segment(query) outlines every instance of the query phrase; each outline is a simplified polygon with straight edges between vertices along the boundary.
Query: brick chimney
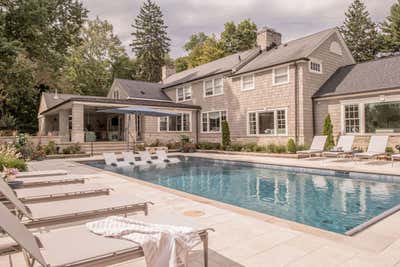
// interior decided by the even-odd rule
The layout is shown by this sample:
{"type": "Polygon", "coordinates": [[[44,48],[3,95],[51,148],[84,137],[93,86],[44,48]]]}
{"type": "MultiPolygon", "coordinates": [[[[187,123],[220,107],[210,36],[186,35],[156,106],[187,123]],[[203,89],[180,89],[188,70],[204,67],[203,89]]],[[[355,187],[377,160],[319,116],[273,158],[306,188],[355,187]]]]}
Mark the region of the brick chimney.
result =
{"type": "Polygon", "coordinates": [[[281,35],[280,33],[275,31],[274,29],[266,27],[261,28],[257,33],[257,44],[260,49],[264,50],[268,50],[272,48],[281,44],[281,35]]]}
{"type": "Polygon", "coordinates": [[[162,81],[163,81],[170,76],[174,74],[175,74],[175,69],[174,65],[165,65],[163,66],[162,67],[162,81]]]}

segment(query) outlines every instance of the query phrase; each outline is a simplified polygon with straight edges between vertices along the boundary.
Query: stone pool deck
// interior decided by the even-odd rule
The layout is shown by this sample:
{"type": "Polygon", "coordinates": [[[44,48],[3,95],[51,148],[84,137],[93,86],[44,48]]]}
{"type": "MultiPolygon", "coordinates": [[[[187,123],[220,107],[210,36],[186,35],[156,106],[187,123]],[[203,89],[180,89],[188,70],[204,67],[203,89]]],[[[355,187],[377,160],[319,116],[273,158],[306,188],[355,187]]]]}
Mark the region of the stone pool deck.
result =
{"type": "MultiPolygon", "coordinates": [[[[56,159],[29,163],[30,170],[41,170],[64,169],[74,174],[95,174],[96,178],[89,180],[114,187],[114,194],[139,197],[145,200],[153,201],[155,205],[150,208],[150,213],[173,213],[182,215],[189,214],[199,215],[190,218],[209,227],[213,227],[217,231],[209,235],[210,266],[336,266],[400,266],[400,211],[392,215],[352,237],[345,236],[329,232],[221,203],[144,182],[77,163],[76,159],[66,160],[56,159]]],[[[400,162],[395,163],[393,168],[389,162],[356,163],[349,161],[339,162],[333,159],[292,159],[200,153],[194,153],[188,155],[220,159],[239,160],[253,162],[304,167],[335,169],[350,171],[382,173],[400,175],[400,162]]],[[[202,252],[200,247],[191,252],[189,266],[202,266],[202,252]]],[[[145,260],[141,259],[115,266],[145,266],[145,260]]],[[[13,255],[14,266],[24,266],[22,254],[13,255]]],[[[8,266],[8,257],[0,257],[0,266],[8,266]]]]}

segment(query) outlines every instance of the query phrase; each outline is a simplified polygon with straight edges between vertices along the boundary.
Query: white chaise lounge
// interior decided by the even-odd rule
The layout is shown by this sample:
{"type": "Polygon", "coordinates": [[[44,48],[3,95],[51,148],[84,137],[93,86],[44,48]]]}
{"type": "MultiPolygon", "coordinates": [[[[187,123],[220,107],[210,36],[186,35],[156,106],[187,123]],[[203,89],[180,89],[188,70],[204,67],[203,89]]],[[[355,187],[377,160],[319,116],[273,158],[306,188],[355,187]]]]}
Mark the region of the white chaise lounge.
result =
{"type": "Polygon", "coordinates": [[[314,154],[322,153],[324,151],[324,147],[326,142],[327,136],[315,136],[313,139],[312,143],[309,150],[297,151],[297,154],[303,155],[307,155],[310,157],[314,154]]]}
{"type": "Polygon", "coordinates": [[[342,155],[351,154],[353,150],[352,149],[355,137],[356,136],[350,135],[348,136],[340,136],[337,144],[332,150],[323,152],[323,154],[322,155],[326,157],[338,157],[342,155]]]}
{"type": "Polygon", "coordinates": [[[368,148],[366,152],[356,153],[355,152],[354,157],[359,159],[363,158],[372,159],[370,158],[375,158],[386,153],[386,149],[389,137],[387,136],[372,136],[369,143],[368,148]]]}
{"type": "Polygon", "coordinates": [[[111,166],[119,167],[123,167],[130,166],[130,164],[128,162],[124,161],[118,161],[116,156],[115,153],[103,153],[103,155],[106,165],[111,166]]]}
{"type": "Polygon", "coordinates": [[[156,154],[158,159],[162,160],[163,162],[170,163],[179,163],[180,161],[180,159],[176,157],[168,157],[166,151],[164,150],[156,150],[156,154]]]}

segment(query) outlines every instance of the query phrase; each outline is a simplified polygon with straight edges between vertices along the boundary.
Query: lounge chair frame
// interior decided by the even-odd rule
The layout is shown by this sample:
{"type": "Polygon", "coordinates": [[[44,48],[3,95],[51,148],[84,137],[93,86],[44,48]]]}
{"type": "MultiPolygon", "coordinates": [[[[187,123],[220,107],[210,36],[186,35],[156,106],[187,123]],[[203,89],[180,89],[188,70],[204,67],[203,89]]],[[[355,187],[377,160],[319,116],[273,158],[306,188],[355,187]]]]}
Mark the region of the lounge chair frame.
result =
{"type": "Polygon", "coordinates": [[[83,184],[89,178],[78,178],[74,179],[64,179],[56,180],[58,179],[43,181],[24,181],[22,185],[22,187],[26,188],[31,187],[53,186],[64,184],[83,184]]]}

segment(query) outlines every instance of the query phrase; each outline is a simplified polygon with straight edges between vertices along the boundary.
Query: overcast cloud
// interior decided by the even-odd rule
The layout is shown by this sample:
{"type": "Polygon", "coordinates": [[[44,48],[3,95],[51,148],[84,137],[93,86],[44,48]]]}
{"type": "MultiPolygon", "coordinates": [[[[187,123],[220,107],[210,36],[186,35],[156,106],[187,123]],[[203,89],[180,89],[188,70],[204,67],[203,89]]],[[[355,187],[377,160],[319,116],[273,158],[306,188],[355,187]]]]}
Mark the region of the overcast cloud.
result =
{"type": "MultiPolygon", "coordinates": [[[[238,22],[248,18],[255,22],[258,27],[267,26],[271,27],[282,33],[284,41],[286,41],[322,30],[331,27],[341,25],[344,19],[344,12],[352,1],[348,0],[223,0],[157,0],[164,15],[165,22],[168,26],[168,34],[171,39],[171,56],[175,58],[184,54],[182,47],[191,34],[198,32],[213,33],[220,33],[223,29],[223,24],[228,21],[238,22]]],[[[93,18],[97,16],[110,22],[114,25],[114,31],[119,37],[130,54],[131,30],[131,25],[139,10],[142,0],[82,0],[85,6],[90,12],[88,17],[93,18]]],[[[375,21],[382,21],[388,14],[391,6],[396,0],[364,0],[370,13],[375,21]]]]}

